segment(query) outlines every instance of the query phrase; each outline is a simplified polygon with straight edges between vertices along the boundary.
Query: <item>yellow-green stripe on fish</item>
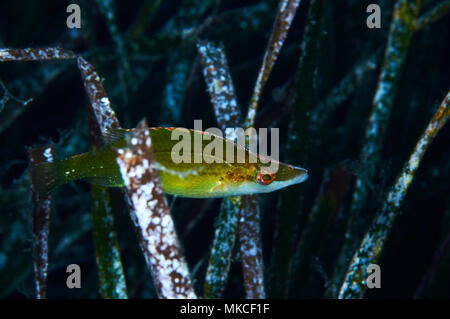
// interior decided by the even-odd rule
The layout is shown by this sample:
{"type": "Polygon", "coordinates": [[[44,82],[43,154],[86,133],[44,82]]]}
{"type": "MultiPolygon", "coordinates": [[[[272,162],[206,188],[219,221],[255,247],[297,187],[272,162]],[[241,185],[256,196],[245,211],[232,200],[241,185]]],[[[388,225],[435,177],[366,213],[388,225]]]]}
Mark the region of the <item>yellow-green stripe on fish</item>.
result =
{"type": "MultiPolygon", "coordinates": [[[[188,154],[192,160],[188,163],[175,163],[172,159],[174,147],[180,141],[171,139],[172,133],[175,128],[149,128],[157,168],[163,189],[166,193],[183,197],[203,198],[210,197],[221,197],[271,192],[306,180],[308,176],[306,169],[278,162],[278,169],[274,174],[267,171],[268,164],[261,161],[262,157],[245,149],[245,163],[238,163],[236,158],[241,146],[227,139],[216,136],[211,137],[219,139],[223,142],[223,154],[222,163],[210,159],[199,161],[203,155],[202,150],[212,141],[203,139],[204,135],[209,133],[194,130],[182,129],[190,134],[191,146],[188,154]],[[227,147],[234,149],[234,157],[232,161],[226,161],[226,155],[227,147]],[[194,146],[194,141],[201,141],[202,146],[198,151],[194,146]],[[256,156],[257,162],[252,164],[249,160],[249,156],[256,156]]],[[[119,168],[116,159],[118,149],[127,147],[128,133],[132,130],[117,130],[108,134],[111,138],[111,143],[92,151],[50,163],[31,164],[31,173],[34,187],[39,193],[44,194],[59,186],[72,181],[81,180],[86,180],[91,183],[109,187],[124,187],[119,168]]]]}

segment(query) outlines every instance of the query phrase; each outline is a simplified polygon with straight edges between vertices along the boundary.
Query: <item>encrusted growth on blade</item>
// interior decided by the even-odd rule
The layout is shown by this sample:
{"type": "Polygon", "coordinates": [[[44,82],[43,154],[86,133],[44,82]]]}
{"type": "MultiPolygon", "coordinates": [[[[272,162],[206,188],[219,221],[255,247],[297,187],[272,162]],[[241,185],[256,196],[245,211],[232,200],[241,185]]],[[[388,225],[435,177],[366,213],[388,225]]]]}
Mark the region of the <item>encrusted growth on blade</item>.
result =
{"type": "Polygon", "coordinates": [[[141,122],[130,140],[130,148],[118,150],[117,161],[130,198],[134,207],[133,218],[138,234],[141,247],[147,263],[150,267],[159,296],[163,298],[197,298],[192,286],[189,272],[175,230],[174,224],[167,204],[167,200],[161,186],[158,173],[155,167],[149,132],[146,122],[141,122]]]}
{"type": "MultiPolygon", "coordinates": [[[[32,212],[33,244],[33,257],[35,276],[35,292],[37,300],[46,298],[48,266],[48,239],[50,228],[51,197],[49,194],[43,195],[37,192],[34,186],[33,176],[31,173],[32,195],[33,208],[32,212]]],[[[53,146],[46,146],[44,147],[30,150],[31,164],[35,164],[49,162],[53,162],[53,146]]]]}
{"type": "Polygon", "coordinates": [[[343,283],[338,296],[340,298],[357,298],[362,296],[367,287],[365,281],[367,276],[366,271],[368,265],[377,262],[383,249],[390,231],[396,218],[399,214],[403,200],[412,182],[425,151],[439,131],[450,117],[450,90],[417,143],[409,159],[405,164],[401,173],[388,194],[383,206],[370,227],[363,240],[353,257],[348,269],[343,283]]]}
{"type": "Polygon", "coordinates": [[[281,0],[279,5],[277,14],[272,31],[272,33],[264,57],[260,71],[258,75],[245,122],[245,127],[249,127],[253,125],[254,122],[259,101],[263,88],[276,61],[283,44],[285,40],[298,6],[299,6],[301,0],[281,0]]]}
{"type": "Polygon", "coordinates": [[[233,248],[235,244],[237,223],[237,219],[239,211],[241,197],[233,197],[231,198],[224,198],[221,206],[220,213],[216,221],[215,228],[215,233],[205,280],[204,295],[205,298],[220,298],[225,288],[232,259],[233,248]]]}
{"type": "Polygon", "coordinates": [[[51,60],[72,59],[76,58],[76,54],[68,50],[56,47],[45,47],[43,48],[30,48],[18,49],[6,48],[0,49],[0,61],[32,61],[51,60]]]}
{"type": "Polygon", "coordinates": [[[197,44],[198,50],[200,54],[203,73],[218,124],[221,130],[225,132],[227,127],[235,127],[239,126],[240,118],[240,113],[237,102],[237,98],[226,58],[224,49],[222,45],[214,45],[212,42],[202,41],[197,44]]]}
{"type": "Polygon", "coordinates": [[[246,298],[252,299],[261,298],[265,298],[264,281],[261,234],[260,231],[260,216],[258,204],[258,200],[256,196],[242,196],[242,208],[240,212],[238,227],[239,240],[243,271],[244,281],[244,285],[246,293],[246,298]]]}
{"type": "Polygon", "coordinates": [[[81,57],[78,57],[77,62],[82,75],[84,85],[87,93],[102,134],[107,131],[113,129],[120,128],[120,125],[113,110],[110,105],[110,101],[103,87],[100,76],[97,73],[92,65],[87,61],[81,57]]]}

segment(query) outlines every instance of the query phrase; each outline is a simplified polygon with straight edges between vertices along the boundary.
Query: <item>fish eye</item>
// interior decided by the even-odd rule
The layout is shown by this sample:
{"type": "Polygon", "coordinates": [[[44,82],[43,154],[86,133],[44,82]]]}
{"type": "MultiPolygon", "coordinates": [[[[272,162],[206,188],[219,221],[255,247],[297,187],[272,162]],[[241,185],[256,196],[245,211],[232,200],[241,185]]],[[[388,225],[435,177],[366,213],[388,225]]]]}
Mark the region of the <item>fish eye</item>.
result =
{"type": "Polygon", "coordinates": [[[257,178],[257,182],[262,185],[268,185],[272,183],[275,178],[275,174],[271,173],[258,173],[257,178]]]}

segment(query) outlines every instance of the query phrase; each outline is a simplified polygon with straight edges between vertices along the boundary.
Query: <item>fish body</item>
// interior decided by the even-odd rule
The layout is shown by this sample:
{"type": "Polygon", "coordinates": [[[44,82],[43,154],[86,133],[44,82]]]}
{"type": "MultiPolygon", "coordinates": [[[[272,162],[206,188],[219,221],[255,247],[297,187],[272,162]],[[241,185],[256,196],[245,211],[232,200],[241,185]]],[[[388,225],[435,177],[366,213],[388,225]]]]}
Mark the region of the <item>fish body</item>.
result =
{"type": "MultiPolygon", "coordinates": [[[[149,128],[155,162],[163,189],[166,193],[183,197],[203,198],[210,197],[221,197],[270,192],[294,184],[302,182],[307,179],[307,171],[302,168],[278,162],[278,170],[274,173],[268,173],[266,169],[268,163],[263,163],[262,156],[256,154],[227,139],[201,131],[182,129],[188,134],[193,146],[196,141],[201,141],[202,148],[197,149],[193,147],[182,150],[190,156],[190,161],[177,163],[173,159],[174,147],[180,140],[172,140],[172,133],[175,128],[161,128],[149,128]],[[223,146],[223,153],[212,152],[207,155],[203,152],[212,139],[219,139],[223,146]],[[244,151],[246,160],[241,164],[237,158],[238,151],[244,151]],[[225,153],[233,149],[233,157],[227,159],[225,153]],[[257,159],[255,163],[250,163],[249,156],[253,156],[257,159]]],[[[46,193],[59,186],[72,181],[86,180],[91,183],[109,187],[125,187],[116,160],[118,150],[129,146],[130,134],[131,130],[118,130],[110,134],[111,142],[95,150],[50,163],[32,164],[31,171],[34,187],[41,193],[46,193]]]]}

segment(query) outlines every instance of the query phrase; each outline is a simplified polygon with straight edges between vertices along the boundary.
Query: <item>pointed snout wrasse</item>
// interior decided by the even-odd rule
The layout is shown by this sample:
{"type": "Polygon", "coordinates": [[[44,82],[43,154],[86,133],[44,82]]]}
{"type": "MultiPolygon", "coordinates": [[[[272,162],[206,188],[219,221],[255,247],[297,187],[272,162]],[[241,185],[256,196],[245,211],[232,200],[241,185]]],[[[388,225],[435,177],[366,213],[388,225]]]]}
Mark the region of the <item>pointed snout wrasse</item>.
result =
{"type": "MultiPolygon", "coordinates": [[[[266,169],[268,164],[262,161],[262,156],[245,149],[245,159],[244,163],[239,163],[236,157],[241,146],[227,139],[213,135],[214,138],[223,139],[223,159],[218,161],[196,161],[195,158],[205,156],[202,150],[210,141],[202,138],[207,132],[183,129],[189,133],[193,143],[200,138],[202,145],[200,153],[193,147],[183,151],[188,152],[192,160],[188,162],[175,163],[172,156],[178,140],[171,140],[172,132],[175,128],[158,127],[149,129],[157,168],[163,189],[166,193],[183,197],[202,198],[224,197],[238,195],[245,195],[270,192],[305,181],[308,176],[306,169],[278,162],[276,172],[271,172],[266,169]],[[228,149],[234,149],[234,161],[225,161],[225,154],[228,149]],[[250,156],[256,156],[257,160],[254,164],[248,160],[250,156]]],[[[91,183],[109,187],[125,187],[116,160],[118,149],[126,148],[130,143],[131,130],[120,129],[106,133],[107,144],[94,150],[67,158],[63,160],[37,164],[32,162],[30,170],[33,186],[39,193],[44,194],[59,186],[72,181],[85,180],[91,183]]]]}

